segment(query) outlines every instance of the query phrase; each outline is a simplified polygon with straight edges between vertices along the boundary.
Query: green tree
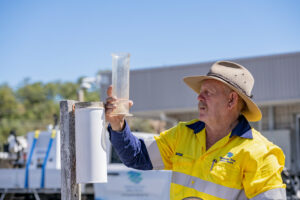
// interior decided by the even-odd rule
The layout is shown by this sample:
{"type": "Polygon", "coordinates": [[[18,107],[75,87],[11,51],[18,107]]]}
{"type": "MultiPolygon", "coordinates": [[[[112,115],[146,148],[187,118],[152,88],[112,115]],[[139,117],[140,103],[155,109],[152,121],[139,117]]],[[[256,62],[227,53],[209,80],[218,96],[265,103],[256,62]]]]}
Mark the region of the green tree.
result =
{"type": "MultiPolygon", "coordinates": [[[[59,101],[64,99],[77,100],[77,92],[80,87],[80,78],[76,83],[70,82],[60,82],[60,81],[45,83],[39,82],[31,83],[29,79],[24,79],[23,84],[15,91],[7,85],[0,85],[0,145],[6,142],[7,137],[12,129],[16,130],[17,135],[23,135],[30,131],[33,131],[37,129],[45,130],[48,124],[53,124],[53,115],[55,114],[59,117],[59,101]]],[[[84,91],[85,97],[85,101],[99,101],[100,97],[97,88],[93,87],[90,89],[84,91]]]]}
{"type": "Polygon", "coordinates": [[[24,107],[18,102],[12,89],[7,85],[1,85],[0,88],[0,141],[1,147],[4,142],[12,129],[18,130],[20,126],[19,121],[20,116],[24,113],[24,107]]]}
{"type": "Polygon", "coordinates": [[[66,83],[61,83],[59,86],[59,90],[58,92],[61,97],[61,99],[63,99],[76,100],[77,98],[77,92],[79,88],[79,84],[70,82],[64,82],[66,83]]]}
{"type": "Polygon", "coordinates": [[[3,118],[13,119],[19,117],[17,116],[23,112],[23,107],[18,102],[16,98],[15,97],[13,90],[7,85],[0,85],[0,120],[3,118]]]}

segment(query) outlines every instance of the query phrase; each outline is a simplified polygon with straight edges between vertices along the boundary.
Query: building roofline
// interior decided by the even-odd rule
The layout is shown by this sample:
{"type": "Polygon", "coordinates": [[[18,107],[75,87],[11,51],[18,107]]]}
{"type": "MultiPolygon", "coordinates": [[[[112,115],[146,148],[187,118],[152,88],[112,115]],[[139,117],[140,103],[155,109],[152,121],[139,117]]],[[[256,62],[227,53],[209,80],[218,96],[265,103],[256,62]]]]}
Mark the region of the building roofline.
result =
{"type": "Polygon", "coordinates": [[[188,63],[184,64],[180,64],[161,66],[156,66],[148,67],[137,69],[133,69],[132,72],[138,72],[142,71],[143,72],[147,71],[160,70],[166,70],[176,68],[180,68],[189,66],[190,67],[194,65],[203,65],[204,68],[207,65],[205,64],[210,65],[215,62],[219,60],[238,61],[257,60],[276,57],[277,58],[279,57],[294,56],[298,54],[300,55],[300,51],[297,51],[293,52],[289,52],[273,54],[260,55],[256,56],[241,57],[223,58],[219,58],[211,60],[200,62],[188,63]]]}

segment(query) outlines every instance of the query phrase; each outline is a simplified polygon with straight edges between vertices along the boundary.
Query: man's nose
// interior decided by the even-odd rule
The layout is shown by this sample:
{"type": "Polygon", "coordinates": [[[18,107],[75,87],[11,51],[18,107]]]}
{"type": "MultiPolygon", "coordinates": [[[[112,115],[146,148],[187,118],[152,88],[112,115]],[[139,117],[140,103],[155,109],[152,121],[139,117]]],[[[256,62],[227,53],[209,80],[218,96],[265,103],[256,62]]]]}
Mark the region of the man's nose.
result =
{"type": "Polygon", "coordinates": [[[200,93],[197,98],[198,101],[203,100],[204,100],[204,98],[202,94],[203,93],[200,93]]]}

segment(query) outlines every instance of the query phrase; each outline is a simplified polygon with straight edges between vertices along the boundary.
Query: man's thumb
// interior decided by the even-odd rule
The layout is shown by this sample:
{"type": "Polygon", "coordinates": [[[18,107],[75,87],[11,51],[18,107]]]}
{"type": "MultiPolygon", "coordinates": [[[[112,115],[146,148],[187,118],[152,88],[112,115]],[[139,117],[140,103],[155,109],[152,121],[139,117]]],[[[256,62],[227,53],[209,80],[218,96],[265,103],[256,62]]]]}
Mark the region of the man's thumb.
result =
{"type": "Polygon", "coordinates": [[[107,96],[110,97],[112,96],[112,85],[110,85],[107,90],[107,96]]]}

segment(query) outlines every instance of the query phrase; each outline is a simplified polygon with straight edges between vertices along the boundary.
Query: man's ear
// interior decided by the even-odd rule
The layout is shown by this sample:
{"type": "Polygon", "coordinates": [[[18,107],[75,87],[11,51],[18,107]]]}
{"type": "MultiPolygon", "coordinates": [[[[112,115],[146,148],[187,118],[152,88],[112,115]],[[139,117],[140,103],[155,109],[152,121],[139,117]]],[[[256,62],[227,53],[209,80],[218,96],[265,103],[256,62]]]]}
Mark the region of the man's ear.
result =
{"type": "Polygon", "coordinates": [[[238,103],[238,94],[235,92],[231,92],[229,95],[228,107],[231,109],[235,107],[238,103]]]}

